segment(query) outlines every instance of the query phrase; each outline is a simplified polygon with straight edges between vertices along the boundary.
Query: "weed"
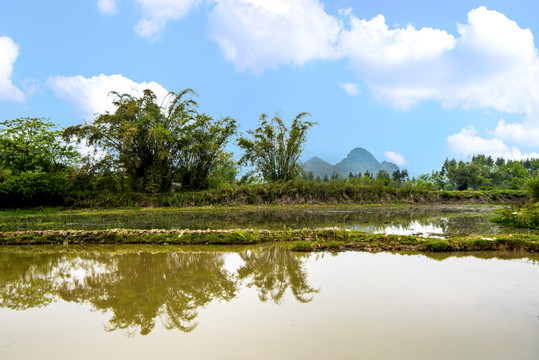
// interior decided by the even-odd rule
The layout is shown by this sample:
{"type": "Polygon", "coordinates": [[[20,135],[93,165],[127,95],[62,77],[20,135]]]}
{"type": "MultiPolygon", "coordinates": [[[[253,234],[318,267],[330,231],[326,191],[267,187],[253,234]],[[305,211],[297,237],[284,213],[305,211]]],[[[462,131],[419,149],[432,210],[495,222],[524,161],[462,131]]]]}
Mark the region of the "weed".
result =
{"type": "Polygon", "coordinates": [[[304,241],[297,241],[294,243],[294,247],[293,245],[292,250],[299,251],[308,251],[312,250],[312,246],[311,243],[304,241]]]}
{"type": "Polygon", "coordinates": [[[434,252],[442,252],[450,251],[454,250],[450,243],[446,240],[434,240],[424,244],[423,247],[425,251],[434,252]]]}

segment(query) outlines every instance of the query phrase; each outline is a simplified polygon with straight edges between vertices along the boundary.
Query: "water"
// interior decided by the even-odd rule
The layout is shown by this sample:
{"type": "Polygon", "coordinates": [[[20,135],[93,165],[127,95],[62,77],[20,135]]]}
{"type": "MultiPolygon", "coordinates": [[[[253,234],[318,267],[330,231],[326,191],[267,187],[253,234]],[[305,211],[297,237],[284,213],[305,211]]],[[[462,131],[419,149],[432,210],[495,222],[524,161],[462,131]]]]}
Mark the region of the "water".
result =
{"type": "Polygon", "coordinates": [[[418,206],[402,205],[404,206],[370,206],[364,207],[268,208],[209,209],[202,211],[183,209],[148,209],[92,212],[71,212],[35,215],[31,216],[3,216],[0,220],[0,231],[59,229],[107,229],[111,228],[160,229],[258,229],[280,230],[285,227],[295,229],[317,229],[330,227],[345,229],[353,229],[371,232],[440,237],[465,236],[474,234],[487,236],[504,233],[535,232],[531,230],[507,229],[488,220],[503,206],[482,205],[440,205],[418,206]]]}
{"type": "Polygon", "coordinates": [[[197,247],[127,247],[3,247],[0,252],[0,359],[85,359],[106,358],[129,359],[156,358],[236,359],[273,359],[277,358],[344,359],[371,358],[392,359],[539,359],[539,256],[506,253],[439,255],[346,252],[337,254],[298,254],[290,252],[285,246],[265,246],[233,248],[197,247]]]}

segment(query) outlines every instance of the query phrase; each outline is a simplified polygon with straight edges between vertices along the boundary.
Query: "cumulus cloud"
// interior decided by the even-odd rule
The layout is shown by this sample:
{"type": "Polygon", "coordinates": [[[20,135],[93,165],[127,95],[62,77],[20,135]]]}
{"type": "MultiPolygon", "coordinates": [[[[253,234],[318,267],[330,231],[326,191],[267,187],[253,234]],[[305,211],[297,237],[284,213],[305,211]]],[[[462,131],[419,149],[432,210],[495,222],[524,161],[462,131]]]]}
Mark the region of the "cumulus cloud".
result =
{"type": "Polygon", "coordinates": [[[338,17],[328,14],[319,0],[277,0],[273,1],[251,0],[218,0],[209,15],[211,36],[219,45],[226,59],[232,62],[237,69],[259,73],[267,69],[288,64],[301,65],[313,60],[346,59],[361,81],[368,85],[378,98],[405,110],[424,100],[438,100],[447,107],[478,108],[490,107],[500,111],[515,113],[532,113],[539,102],[539,61],[530,30],[521,28],[502,13],[482,7],[469,11],[467,24],[457,24],[458,38],[443,30],[425,27],[418,30],[410,25],[400,28],[390,28],[381,14],[369,20],[356,17],[350,9],[340,10],[338,17]]]}
{"type": "Polygon", "coordinates": [[[451,135],[447,139],[450,149],[454,152],[469,156],[476,154],[490,154],[505,153],[509,151],[509,149],[502,140],[494,138],[490,139],[484,139],[477,135],[477,132],[474,126],[471,126],[467,129],[462,129],[459,133],[451,135]]]}
{"type": "Polygon", "coordinates": [[[141,36],[153,40],[157,38],[168,22],[170,20],[177,20],[182,18],[190,11],[200,4],[202,0],[132,0],[135,2],[141,7],[144,17],[136,24],[135,31],[141,36]]]}
{"type": "Polygon", "coordinates": [[[489,139],[485,139],[477,135],[475,127],[471,126],[466,129],[462,129],[459,133],[447,137],[447,141],[450,148],[454,153],[460,154],[469,157],[473,155],[480,154],[489,155],[496,158],[501,157],[505,159],[519,160],[539,157],[539,153],[534,152],[528,153],[522,153],[518,147],[514,146],[511,148],[505,144],[503,140],[495,137],[489,139]]]}
{"type": "Polygon", "coordinates": [[[394,163],[395,164],[400,167],[406,165],[408,162],[401,154],[393,152],[394,151],[388,151],[384,152],[384,154],[389,161],[394,163]]]}
{"type": "MultiPolygon", "coordinates": [[[[155,40],[159,37],[161,32],[170,20],[177,20],[181,19],[200,4],[203,0],[132,0],[140,9],[143,16],[138,22],[135,27],[137,34],[150,40],[155,40]]],[[[115,14],[117,11],[117,0],[98,0],[97,4],[100,11],[105,14],[115,14]]]]}
{"type": "MultiPolygon", "coordinates": [[[[333,15],[327,12],[321,0],[209,0],[209,35],[219,46],[225,58],[239,70],[260,73],[268,69],[286,65],[300,66],[312,61],[346,60],[356,75],[359,83],[363,83],[377,99],[405,110],[425,100],[440,101],[446,108],[490,108],[502,112],[523,114],[523,121],[509,124],[501,120],[491,132],[492,138],[486,139],[478,136],[473,126],[447,138],[451,149],[457,153],[468,154],[472,151],[491,151],[519,155],[507,145],[539,146],[539,58],[532,33],[501,13],[482,6],[470,11],[465,24],[456,24],[457,32],[455,36],[442,29],[388,26],[383,14],[370,19],[361,19],[350,9],[343,9],[333,15]],[[476,139],[476,144],[468,145],[462,139],[476,139]]],[[[133,0],[141,9],[144,15],[135,28],[139,35],[151,39],[157,38],[169,20],[180,19],[200,4],[203,0],[133,0]]],[[[117,0],[99,0],[98,4],[104,13],[114,11],[117,0]]],[[[353,96],[358,94],[360,86],[354,83],[339,83],[340,87],[353,96]]]]}
{"type": "Polygon", "coordinates": [[[0,39],[0,100],[19,101],[25,101],[25,96],[23,92],[13,84],[11,78],[13,70],[13,66],[18,56],[18,47],[12,39],[6,36],[1,36],[0,39]]]}
{"type": "Polygon", "coordinates": [[[530,146],[539,146],[539,127],[537,122],[527,121],[520,123],[506,123],[504,119],[500,119],[494,131],[493,130],[493,135],[498,138],[517,143],[530,146]]]}
{"type": "Polygon", "coordinates": [[[381,15],[371,20],[362,20],[350,15],[351,28],[343,31],[340,42],[341,52],[349,61],[359,78],[369,85],[376,95],[398,107],[406,109],[423,100],[438,100],[448,107],[477,108],[490,107],[500,111],[519,113],[531,112],[538,100],[535,90],[539,63],[531,32],[527,29],[522,29],[514,22],[499,12],[480,7],[469,12],[467,24],[457,26],[460,37],[456,38],[442,30],[428,28],[416,29],[410,26],[398,29],[389,29],[381,15]]]}
{"type": "Polygon", "coordinates": [[[311,60],[334,59],[338,57],[336,45],[342,25],[341,21],[325,12],[322,4],[316,0],[216,0],[216,4],[209,15],[211,36],[218,44],[226,59],[234,64],[238,70],[250,70],[255,73],[260,73],[266,69],[288,64],[302,65],[311,60]]]}
{"type": "Polygon", "coordinates": [[[115,14],[117,11],[117,4],[116,0],[98,0],[97,4],[99,9],[101,13],[110,14],[115,14]]]}
{"type": "Polygon", "coordinates": [[[351,96],[355,96],[359,94],[360,93],[359,84],[355,83],[339,83],[339,85],[347,94],[351,96]]]}
{"type": "Polygon", "coordinates": [[[73,105],[81,116],[87,120],[91,120],[97,114],[103,113],[107,111],[112,112],[116,109],[112,103],[113,99],[110,94],[111,90],[121,94],[126,93],[138,96],[143,95],[143,90],[148,89],[152,90],[156,94],[159,104],[163,102],[169,92],[157,82],[146,82],[138,83],[121,75],[107,75],[101,74],[88,78],[79,75],[70,77],[62,76],[57,76],[49,78],[48,83],[57,96],[65,99],[73,105]]]}

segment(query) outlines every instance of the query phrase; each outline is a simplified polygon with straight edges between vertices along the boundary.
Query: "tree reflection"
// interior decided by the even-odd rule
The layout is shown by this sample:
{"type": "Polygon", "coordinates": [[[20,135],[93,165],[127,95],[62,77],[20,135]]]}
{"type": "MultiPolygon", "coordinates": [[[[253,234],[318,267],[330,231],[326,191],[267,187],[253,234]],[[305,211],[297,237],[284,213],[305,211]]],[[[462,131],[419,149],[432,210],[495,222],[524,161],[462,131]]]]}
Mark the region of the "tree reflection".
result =
{"type": "Polygon", "coordinates": [[[307,275],[301,258],[282,247],[273,247],[239,254],[246,263],[235,274],[225,270],[225,254],[217,252],[198,253],[194,252],[129,253],[97,252],[37,254],[29,251],[16,252],[0,251],[0,307],[21,310],[46,305],[58,299],[89,305],[95,309],[112,315],[104,330],[111,331],[121,329],[131,336],[150,333],[159,319],[166,329],[178,329],[185,332],[191,331],[197,327],[196,319],[199,309],[214,301],[229,301],[235,297],[243,281],[248,285],[258,288],[260,301],[271,300],[279,304],[288,287],[299,302],[309,302],[317,291],[307,283],[307,275]]]}
{"type": "Polygon", "coordinates": [[[277,246],[267,249],[247,252],[240,255],[246,264],[238,270],[239,279],[251,279],[247,286],[249,287],[256,286],[259,291],[259,299],[264,302],[270,299],[279,304],[289,286],[295,298],[302,303],[310,302],[313,297],[307,295],[319,292],[319,290],[311,287],[307,281],[307,275],[304,268],[299,254],[293,254],[287,248],[277,246]]]}
{"type": "Polygon", "coordinates": [[[45,306],[52,302],[55,298],[56,288],[58,284],[65,275],[65,256],[61,254],[54,254],[10,253],[0,252],[0,306],[6,308],[17,310],[24,310],[29,308],[45,306]]]}
{"type": "Polygon", "coordinates": [[[148,334],[155,327],[155,319],[159,317],[167,329],[176,328],[186,332],[193,330],[198,325],[194,320],[197,315],[197,309],[204,306],[213,300],[231,300],[235,295],[238,286],[233,276],[227,271],[223,269],[224,261],[222,254],[214,253],[143,253],[118,255],[113,258],[114,266],[105,272],[88,274],[84,279],[71,285],[67,284],[60,289],[59,294],[65,301],[86,302],[102,312],[111,311],[113,315],[108,324],[106,330],[125,329],[131,334],[148,334]]]}

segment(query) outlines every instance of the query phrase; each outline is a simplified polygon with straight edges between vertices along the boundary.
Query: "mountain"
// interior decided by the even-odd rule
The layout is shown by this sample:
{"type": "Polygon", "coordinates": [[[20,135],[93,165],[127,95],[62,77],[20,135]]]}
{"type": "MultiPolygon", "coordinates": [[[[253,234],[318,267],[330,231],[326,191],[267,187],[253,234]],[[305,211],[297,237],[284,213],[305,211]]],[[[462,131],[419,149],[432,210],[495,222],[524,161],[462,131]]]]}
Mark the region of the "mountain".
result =
{"type": "Polygon", "coordinates": [[[328,175],[330,177],[333,172],[337,172],[344,176],[348,176],[351,171],[354,175],[360,172],[363,174],[368,170],[374,174],[382,168],[380,164],[376,158],[368,151],[360,147],[354,149],[348,154],[346,158],[340,161],[340,162],[333,166],[332,173],[328,175]]]}
{"type": "Polygon", "coordinates": [[[396,164],[386,161],[382,161],[380,164],[383,170],[385,170],[391,175],[392,175],[394,171],[399,170],[399,168],[396,164]]]}
{"type": "Polygon", "coordinates": [[[321,177],[321,178],[326,174],[330,174],[327,176],[330,176],[333,172],[332,167],[334,166],[317,157],[313,157],[306,162],[304,164],[304,169],[311,169],[306,171],[310,171],[313,173],[314,177],[321,177]]]}
{"type": "Polygon", "coordinates": [[[345,158],[336,164],[332,165],[317,157],[314,157],[305,162],[304,167],[305,172],[312,172],[315,177],[324,177],[324,175],[330,177],[336,172],[345,177],[351,173],[356,174],[360,172],[363,174],[368,170],[371,174],[375,175],[380,170],[386,170],[390,175],[395,171],[399,169],[398,166],[393,163],[385,161],[379,162],[370,152],[363,148],[357,147],[352,150],[345,158]]]}

